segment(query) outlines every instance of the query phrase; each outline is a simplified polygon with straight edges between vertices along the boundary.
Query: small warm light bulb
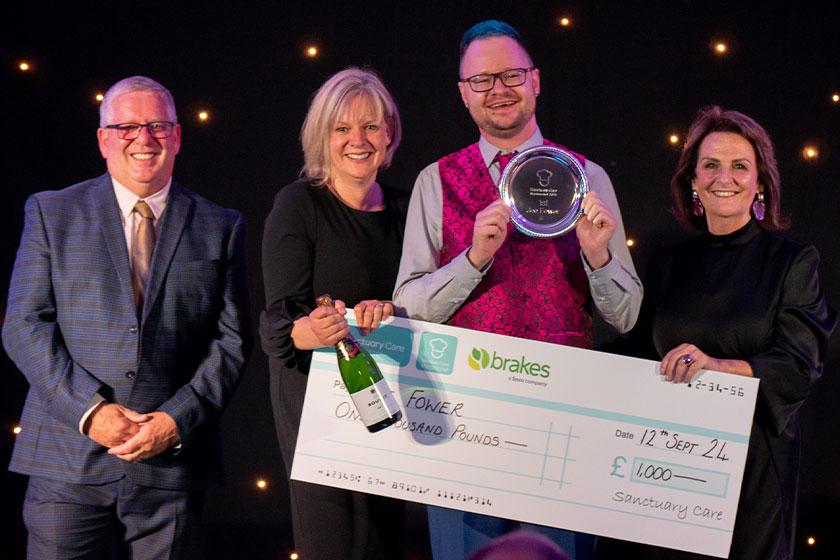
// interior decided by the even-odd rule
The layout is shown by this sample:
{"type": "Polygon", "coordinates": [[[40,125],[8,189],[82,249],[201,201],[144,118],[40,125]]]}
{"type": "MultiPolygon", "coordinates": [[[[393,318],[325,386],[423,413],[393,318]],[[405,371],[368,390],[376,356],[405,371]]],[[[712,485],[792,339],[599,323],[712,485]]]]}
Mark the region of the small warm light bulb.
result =
{"type": "Polygon", "coordinates": [[[678,144],[680,140],[680,136],[674,133],[669,136],[669,142],[673,145],[678,144]]]}
{"type": "Polygon", "coordinates": [[[715,52],[720,55],[725,55],[728,51],[728,45],[724,42],[720,41],[715,43],[714,48],[715,52]]]}
{"type": "Polygon", "coordinates": [[[22,430],[20,426],[15,426],[12,431],[16,435],[20,434],[22,430]]]}
{"type": "Polygon", "coordinates": [[[258,489],[263,490],[267,489],[268,485],[268,484],[267,480],[263,479],[259,479],[256,481],[256,485],[258,489]]]}
{"type": "Polygon", "coordinates": [[[628,247],[633,247],[635,244],[635,240],[631,238],[627,238],[626,243],[628,247]]]}
{"type": "Polygon", "coordinates": [[[816,544],[816,540],[813,536],[809,536],[806,540],[807,545],[809,546],[813,546],[816,544]]]}
{"type": "Polygon", "coordinates": [[[298,553],[294,552],[292,552],[289,557],[290,559],[291,560],[299,560],[299,556],[298,553]]]}
{"type": "Polygon", "coordinates": [[[315,46],[309,46],[306,50],[306,56],[310,58],[314,58],[318,56],[319,52],[318,48],[315,46]]]}
{"type": "Polygon", "coordinates": [[[102,93],[98,93],[95,95],[95,99],[96,101],[101,103],[104,99],[104,95],[102,93]]]}
{"type": "Polygon", "coordinates": [[[831,96],[832,102],[837,103],[839,103],[840,101],[840,95],[839,93],[835,93],[831,96]]]}
{"type": "Polygon", "coordinates": [[[818,158],[819,152],[817,148],[813,146],[805,146],[802,151],[803,157],[808,160],[814,160],[818,158]]]}
{"type": "Polygon", "coordinates": [[[30,64],[26,61],[21,61],[18,66],[19,70],[25,72],[29,71],[31,68],[30,64]]]}
{"type": "Polygon", "coordinates": [[[209,113],[206,111],[200,111],[197,116],[200,121],[204,122],[208,121],[209,117],[209,113]]]}
{"type": "Polygon", "coordinates": [[[558,21],[559,25],[563,27],[567,27],[571,26],[571,19],[568,17],[562,17],[558,19],[558,21]]]}

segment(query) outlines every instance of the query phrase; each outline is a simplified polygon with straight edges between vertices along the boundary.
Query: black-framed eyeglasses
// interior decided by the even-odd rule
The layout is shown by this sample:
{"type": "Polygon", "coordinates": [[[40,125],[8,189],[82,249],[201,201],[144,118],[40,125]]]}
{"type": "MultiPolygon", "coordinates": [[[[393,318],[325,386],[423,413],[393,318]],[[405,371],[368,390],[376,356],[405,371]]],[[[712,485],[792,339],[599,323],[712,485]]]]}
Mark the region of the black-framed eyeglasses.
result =
{"type": "Polygon", "coordinates": [[[524,84],[527,73],[534,70],[534,66],[527,68],[515,68],[495,73],[487,73],[477,74],[458,81],[468,83],[473,92],[479,93],[492,90],[495,84],[497,78],[507,87],[516,87],[524,84]]]}
{"type": "Polygon", "coordinates": [[[144,124],[132,123],[126,123],[107,125],[102,128],[116,130],[118,137],[124,140],[133,140],[139,137],[142,129],[146,127],[152,137],[158,139],[163,139],[171,136],[176,123],[168,121],[155,121],[144,124]]]}

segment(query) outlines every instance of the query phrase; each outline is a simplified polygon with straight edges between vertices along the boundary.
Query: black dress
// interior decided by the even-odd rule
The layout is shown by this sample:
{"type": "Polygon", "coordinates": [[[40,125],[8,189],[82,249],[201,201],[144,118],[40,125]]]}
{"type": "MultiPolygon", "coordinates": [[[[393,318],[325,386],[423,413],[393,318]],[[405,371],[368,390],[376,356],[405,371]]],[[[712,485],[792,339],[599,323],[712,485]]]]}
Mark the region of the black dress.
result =
{"type": "MultiPolygon", "coordinates": [[[[644,357],[658,359],[681,343],[692,343],[710,357],[747,360],[760,382],[730,555],[731,559],[779,560],[793,558],[799,462],[798,410],[821,373],[828,340],[837,322],[836,314],[825,302],[818,278],[818,254],[814,246],[803,246],[760,228],[754,220],[738,231],[724,236],[704,234],[653,255],[647,270],[644,305],[632,338],[648,348],[639,353],[644,357]]],[[[709,557],[606,539],[599,544],[599,558],[679,559],[709,557]]]]}
{"type": "MultiPolygon", "coordinates": [[[[271,401],[282,458],[290,475],[312,353],[295,349],[291,337],[294,320],[309,314],[314,307],[314,298],[325,293],[344,301],[349,308],[366,299],[391,300],[399,265],[409,196],[405,191],[383,186],[385,209],[368,213],[347,207],[325,187],[315,187],[304,179],[282,188],[265,223],[262,249],[266,307],[260,319],[260,332],[263,348],[269,357],[271,401]]],[[[390,559],[403,557],[404,503],[398,500],[289,480],[295,545],[302,558],[390,559]]]]}

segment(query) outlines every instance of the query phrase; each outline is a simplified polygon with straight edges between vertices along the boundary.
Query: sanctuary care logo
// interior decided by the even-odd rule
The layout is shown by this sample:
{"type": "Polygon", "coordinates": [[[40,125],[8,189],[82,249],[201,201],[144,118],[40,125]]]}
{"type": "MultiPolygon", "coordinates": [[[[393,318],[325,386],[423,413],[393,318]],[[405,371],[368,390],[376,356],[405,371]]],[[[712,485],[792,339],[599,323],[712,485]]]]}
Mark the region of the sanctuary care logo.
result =
{"type": "Polygon", "coordinates": [[[479,348],[473,347],[470,353],[467,357],[468,365],[475,371],[490,370],[508,373],[513,373],[548,378],[551,373],[549,364],[543,364],[527,360],[524,355],[517,357],[509,357],[501,355],[494,350],[491,350],[492,354],[483,348],[479,348]]]}

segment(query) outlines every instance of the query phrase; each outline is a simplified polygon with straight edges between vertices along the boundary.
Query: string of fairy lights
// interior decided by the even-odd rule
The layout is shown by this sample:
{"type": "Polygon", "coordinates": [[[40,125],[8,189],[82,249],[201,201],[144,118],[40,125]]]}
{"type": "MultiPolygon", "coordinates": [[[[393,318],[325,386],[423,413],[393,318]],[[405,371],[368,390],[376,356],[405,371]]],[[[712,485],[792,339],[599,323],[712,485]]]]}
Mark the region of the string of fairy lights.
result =
{"type": "MultiPolygon", "coordinates": [[[[709,42],[708,47],[712,56],[723,58],[733,56],[732,41],[714,36],[709,42]]],[[[814,163],[820,160],[820,147],[814,143],[807,143],[801,147],[800,157],[804,162],[814,163]]],[[[21,75],[38,73],[38,61],[34,59],[21,59],[16,62],[17,70],[21,75]]],[[[666,143],[673,149],[680,149],[685,139],[682,131],[672,130],[665,134],[666,143]]],[[[306,59],[317,60],[322,54],[321,45],[313,44],[304,45],[301,55],[306,59]]],[[[196,123],[207,124],[213,120],[209,108],[200,108],[192,115],[196,123]]],[[[253,482],[253,487],[256,492],[268,492],[271,487],[269,479],[263,476],[256,476],[253,482]]],[[[556,18],[557,25],[564,30],[573,29],[575,24],[573,18],[569,15],[561,15],[556,18]]],[[[830,91],[827,96],[828,103],[840,109],[840,91],[830,91]]],[[[101,103],[104,98],[104,91],[92,91],[91,96],[92,102],[101,103]]],[[[807,547],[814,547],[818,544],[814,535],[807,535],[804,542],[807,547]]],[[[299,560],[298,552],[291,551],[287,557],[291,560],[299,560]]],[[[632,248],[637,244],[633,238],[627,237],[627,246],[632,248]]],[[[16,436],[21,432],[21,426],[15,425],[12,429],[12,433],[16,436]]]]}

